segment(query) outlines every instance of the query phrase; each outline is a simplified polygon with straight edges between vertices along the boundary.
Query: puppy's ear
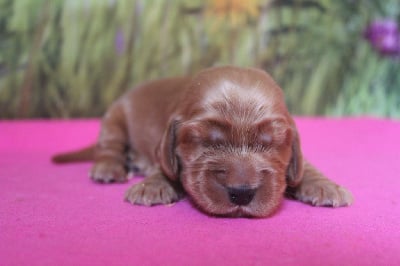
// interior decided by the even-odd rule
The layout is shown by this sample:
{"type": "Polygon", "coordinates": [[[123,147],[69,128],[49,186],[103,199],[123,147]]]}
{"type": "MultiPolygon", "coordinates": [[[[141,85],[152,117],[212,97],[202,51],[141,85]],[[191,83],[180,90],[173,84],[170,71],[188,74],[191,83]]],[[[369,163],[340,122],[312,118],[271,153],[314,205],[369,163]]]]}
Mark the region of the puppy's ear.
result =
{"type": "Polygon", "coordinates": [[[300,145],[300,141],[299,136],[297,130],[295,126],[293,126],[292,130],[293,134],[292,145],[292,153],[290,161],[286,171],[286,177],[287,183],[289,187],[295,187],[300,183],[302,178],[303,178],[303,158],[300,145]]]}
{"type": "Polygon", "coordinates": [[[172,119],[169,123],[167,128],[163,135],[159,146],[157,150],[157,156],[163,173],[172,180],[177,180],[179,173],[179,161],[177,155],[175,151],[176,145],[176,135],[177,129],[179,122],[177,119],[172,119]]]}

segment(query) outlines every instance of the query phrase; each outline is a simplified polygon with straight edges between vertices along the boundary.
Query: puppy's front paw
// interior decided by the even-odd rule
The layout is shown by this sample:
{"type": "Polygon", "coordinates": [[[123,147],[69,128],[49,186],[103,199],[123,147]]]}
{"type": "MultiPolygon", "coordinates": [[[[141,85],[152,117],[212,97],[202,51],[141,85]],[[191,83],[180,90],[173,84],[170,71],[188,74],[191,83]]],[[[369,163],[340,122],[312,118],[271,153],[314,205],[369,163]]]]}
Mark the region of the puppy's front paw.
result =
{"type": "Polygon", "coordinates": [[[167,204],[175,202],[179,200],[182,195],[180,191],[176,188],[171,185],[168,181],[161,178],[153,178],[149,177],[131,187],[125,194],[125,200],[133,204],[149,206],[160,204],[167,204]]]}
{"type": "Polygon", "coordinates": [[[116,161],[108,160],[103,160],[105,161],[100,161],[95,163],[92,168],[89,174],[92,180],[96,182],[103,183],[121,182],[126,182],[127,180],[127,173],[124,166],[120,163],[116,161]]]}
{"type": "Polygon", "coordinates": [[[338,185],[330,181],[331,180],[314,180],[301,184],[296,190],[293,196],[297,199],[303,202],[309,203],[315,206],[325,206],[336,207],[347,206],[352,204],[353,200],[352,194],[345,188],[338,185]]]}

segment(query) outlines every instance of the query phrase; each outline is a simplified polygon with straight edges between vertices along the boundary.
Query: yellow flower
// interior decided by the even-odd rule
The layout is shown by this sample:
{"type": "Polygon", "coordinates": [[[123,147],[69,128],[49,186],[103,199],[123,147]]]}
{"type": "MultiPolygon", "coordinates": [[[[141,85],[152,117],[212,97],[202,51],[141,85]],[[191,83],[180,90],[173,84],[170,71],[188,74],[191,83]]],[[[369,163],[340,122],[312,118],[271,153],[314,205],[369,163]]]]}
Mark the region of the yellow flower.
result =
{"type": "Polygon", "coordinates": [[[206,12],[208,16],[216,17],[220,19],[228,19],[231,25],[235,26],[245,23],[247,17],[257,17],[259,13],[259,4],[260,0],[208,0],[206,12]]]}

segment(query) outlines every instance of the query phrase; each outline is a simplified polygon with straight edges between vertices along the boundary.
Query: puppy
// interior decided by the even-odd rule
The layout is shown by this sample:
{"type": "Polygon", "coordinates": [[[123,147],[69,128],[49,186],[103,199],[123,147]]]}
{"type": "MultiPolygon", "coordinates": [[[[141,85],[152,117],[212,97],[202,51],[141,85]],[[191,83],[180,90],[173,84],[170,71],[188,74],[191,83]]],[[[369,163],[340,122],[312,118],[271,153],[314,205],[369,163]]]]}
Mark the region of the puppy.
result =
{"type": "Polygon", "coordinates": [[[112,104],[102,119],[101,132],[96,146],[67,154],[58,155],[52,159],[57,162],[91,159],[95,160],[89,176],[95,181],[103,183],[127,181],[127,171],[138,169],[145,178],[133,186],[126,193],[125,198],[129,203],[149,206],[159,204],[167,204],[178,201],[186,191],[193,203],[205,212],[212,215],[238,217],[267,217],[274,213],[280,205],[285,194],[298,200],[317,206],[345,206],[352,203],[352,196],[349,191],[331,181],[303,159],[298,132],[285,104],[283,92],[267,73],[257,69],[226,66],[207,69],[192,77],[163,79],[143,84],[128,92],[112,104]]]}

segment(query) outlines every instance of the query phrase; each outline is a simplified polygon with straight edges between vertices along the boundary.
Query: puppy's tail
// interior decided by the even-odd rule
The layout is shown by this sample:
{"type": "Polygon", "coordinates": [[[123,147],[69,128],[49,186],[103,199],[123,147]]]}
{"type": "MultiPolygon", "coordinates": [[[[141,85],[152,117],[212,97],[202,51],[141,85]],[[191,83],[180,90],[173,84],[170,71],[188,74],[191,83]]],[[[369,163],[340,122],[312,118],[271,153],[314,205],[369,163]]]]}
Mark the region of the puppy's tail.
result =
{"type": "Polygon", "coordinates": [[[57,154],[52,157],[52,162],[59,164],[66,163],[78,162],[93,161],[94,159],[94,155],[96,147],[96,145],[94,144],[87,147],[74,151],[63,153],[57,154]]]}

